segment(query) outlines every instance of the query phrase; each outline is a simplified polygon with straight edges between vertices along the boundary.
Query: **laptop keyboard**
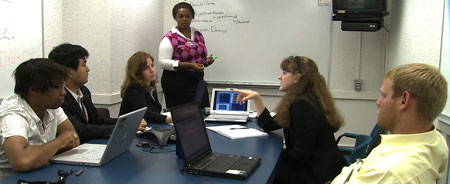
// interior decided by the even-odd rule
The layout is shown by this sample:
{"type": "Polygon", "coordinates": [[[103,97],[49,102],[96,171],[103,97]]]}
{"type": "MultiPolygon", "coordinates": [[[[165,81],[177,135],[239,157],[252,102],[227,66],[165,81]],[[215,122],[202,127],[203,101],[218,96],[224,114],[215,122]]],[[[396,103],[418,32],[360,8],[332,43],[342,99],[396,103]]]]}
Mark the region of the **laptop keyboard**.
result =
{"type": "Polygon", "coordinates": [[[225,114],[210,114],[208,117],[208,119],[224,119],[228,120],[243,119],[247,119],[248,117],[248,115],[241,115],[225,114]]]}
{"type": "Polygon", "coordinates": [[[215,154],[204,160],[195,167],[197,169],[212,171],[217,172],[224,172],[226,171],[236,163],[241,157],[239,156],[230,155],[220,154],[215,154]]]}
{"type": "Polygon", "coordinates": [[[172,128],[165,128],[153,127],[152,129],[156,131],[165,132],[169,132],[175,130],[172,128]]]}
{"type": "Polygon", "coordinates": [[[102,157],[106,147],[101,147],[103,148],[93,149],[83,153],[84,154],[80,155],[81,158],[87,161],[99,161],[102,157]]]}

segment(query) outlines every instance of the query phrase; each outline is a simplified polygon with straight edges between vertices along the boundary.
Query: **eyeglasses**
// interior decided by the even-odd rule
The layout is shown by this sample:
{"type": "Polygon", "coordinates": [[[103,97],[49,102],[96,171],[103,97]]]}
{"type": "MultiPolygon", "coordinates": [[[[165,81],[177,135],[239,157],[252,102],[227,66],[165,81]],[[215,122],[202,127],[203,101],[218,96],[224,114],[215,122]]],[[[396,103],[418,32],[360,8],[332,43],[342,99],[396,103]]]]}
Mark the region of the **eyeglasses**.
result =
{"type": "Polygon", "coordinates": [[[57,89],[61,90],[65,87],[65,83],[63,83],[58,85],[54,84],[50,84],[49,86],[55,88],[59,88],[57,89]]]}
{"type": "Polygon", "coordinates": [[[294,59],[296,64],[298,68],[298,71],[301,71],[301,62],[300,64],[301,60],[300,56],[295,56],[294,59]]]}

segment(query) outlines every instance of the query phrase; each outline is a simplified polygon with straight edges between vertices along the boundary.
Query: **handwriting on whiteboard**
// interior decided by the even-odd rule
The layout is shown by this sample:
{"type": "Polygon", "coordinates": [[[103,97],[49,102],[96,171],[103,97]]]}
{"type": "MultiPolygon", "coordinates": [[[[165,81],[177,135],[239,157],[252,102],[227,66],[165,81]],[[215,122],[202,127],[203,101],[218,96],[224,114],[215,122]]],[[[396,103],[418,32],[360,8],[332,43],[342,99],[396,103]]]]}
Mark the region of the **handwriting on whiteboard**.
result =
{"type": "Polygon", "coordinates": [[[219,2],[203,1],[198,2],[190,2],[194,8],[196,12],[195,17],[192,21],[194,27],[201,32],[216,33],[223,35],[227,34],[229,32],[233,31],[233,27],[245,24],[251,24],[251,20],[246,19],[241,17],[238,13],[231,10],[222,10],[220,6],[219,2]]]}

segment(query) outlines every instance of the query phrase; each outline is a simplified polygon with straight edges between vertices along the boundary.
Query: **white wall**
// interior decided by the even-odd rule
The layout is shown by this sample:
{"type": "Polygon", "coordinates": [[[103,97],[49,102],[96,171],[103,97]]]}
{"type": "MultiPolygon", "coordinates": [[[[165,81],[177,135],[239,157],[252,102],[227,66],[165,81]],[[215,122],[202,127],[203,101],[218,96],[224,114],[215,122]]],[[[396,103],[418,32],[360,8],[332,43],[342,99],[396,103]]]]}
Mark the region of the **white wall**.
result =
{"type": "Polygon", "coordinates": [[[63,39],[62,36],[62,4],[62,0],[44,0],[43,3],[43,14],[44,12],[43,18],[43,22],[44,32],[43,30],[44,38],[44,57],[47,57],[52,48],[57,45],[61,43],[63,39]]]}
{"type": "MultiPolygon", "coordinates": [[[[386,30],[381,30],[374,32],[355,32],[341,31],[340,26],[341,22],[332,22],[332,33],[331,63],[329,72],[330,78],[328,82],[329,88],[334,96],[337,107],[341,112],[344,117],[345,122],[345,126],[335,133],[336,137],[346,132],[365,134],[369,134],[377,120],[377,108],[375,104],[376,100],[379,96],[379,88],[383,81],[385,54],[385,44],[386,30]],[[362,79],[362,91],[354,91],[354,79],[362,79]]],[[[347,145],[354,143],[348,139],[343,139],[339,145],[347,145]]]]}
{"type": "Polygon", "coordinates": [[[387,26],[390,31],[389,35],[388,54],[388,61],[387,68],[389,69],[404,64],[415,62],[427,63],[439,67],[440,50],[442,27],[444,1],[442,0],[389,0],[390,14],[387,20],[387,26]]]}

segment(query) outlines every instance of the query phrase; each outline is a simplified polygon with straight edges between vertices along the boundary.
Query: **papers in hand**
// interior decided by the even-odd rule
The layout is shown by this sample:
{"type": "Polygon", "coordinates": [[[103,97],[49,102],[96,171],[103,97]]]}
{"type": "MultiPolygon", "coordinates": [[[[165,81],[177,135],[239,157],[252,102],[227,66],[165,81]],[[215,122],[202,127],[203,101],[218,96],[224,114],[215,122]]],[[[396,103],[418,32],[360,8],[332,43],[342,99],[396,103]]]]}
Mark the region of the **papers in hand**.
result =
{"type": "Polygon", "coordinates": [[[249,128],[244,126],[238,125],[224,125],[222,126],[213,126],[207,127],[207,128],[224,136],[231,139],[248,138],[252,137],[267,136],[267,133],[263,132],[253,128],[249,128]]]}
{"type": "Polygon", "coordinates": [[[159,114],[167,116],[171,116],[171,112],[169,111],[167,112],[162,112],[159,114]]]}

